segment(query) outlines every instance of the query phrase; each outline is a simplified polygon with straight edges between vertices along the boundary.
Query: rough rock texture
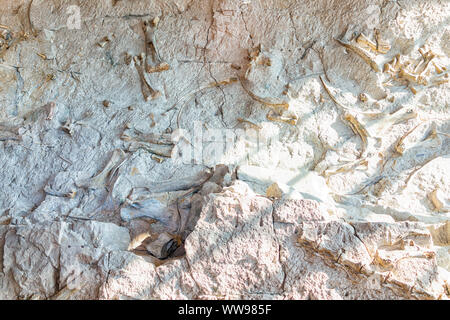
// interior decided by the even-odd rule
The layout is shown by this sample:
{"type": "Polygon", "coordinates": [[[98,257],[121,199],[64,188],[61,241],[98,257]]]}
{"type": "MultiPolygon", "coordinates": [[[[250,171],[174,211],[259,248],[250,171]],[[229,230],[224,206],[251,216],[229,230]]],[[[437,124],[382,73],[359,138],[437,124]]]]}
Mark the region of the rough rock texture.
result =
{"type": "Polygon", "coordinates": [[[208,203],[203,209],[195,229],[185,241],[186,255],[156,267],[154,263],[127,251],[129,236],[127,230],[112,224],[87,222],[74,225],[59,222],[28,226],[15,226],[6,231],[3,267],[4,272],[2,298],[58,298],[64,293],[66,298],[139,299],[212,299],[231,298],[254,299],[434,299],[445,297],[447,288],[442,272],[438,272],[435,255],[430,252],[432,241],[428,230],[419,223],[376,223],[360,222],[353,225],[333,219],[313,200],[281,200],[274,203],[253,193],[244,183],[238,181],[221,193],[210,195],[208,203]],[[114,242],[109,235],[114,233],[114,242]]]}
{"type": "Polygon", "coordinates": [[[175,298],[316,299],[445,299],[449,294],[450,249],[449,110],[450,3],[446,1],[287,0],[172,0],[168,1],[118,0],[87,1],[0,0],[0,299],[171,299],[175,298]],[[153,73],[140,73],[140,54],[148,52],[150,65],[167,63],[169,69],[153,73]],[[362,33],[375,45],[365,58],[351,47],[362,33]],[[144,20],[153,31],[153,55],[145,50],[144,20]],[[146,247],[155,248],[155,243],[171,257],[165,260],[150,255],[146,247]],[[196,177],[219,164],[212,177],[192,182],[186,177],[196,177]],[[154,99],[145,100],[143,80],[155,91],[154,99]],[[170,248],[156,242],[163,233],[171,241],[170,248]],[[126,212],[138,212],[141,219],[124,219],[126,212]]]}

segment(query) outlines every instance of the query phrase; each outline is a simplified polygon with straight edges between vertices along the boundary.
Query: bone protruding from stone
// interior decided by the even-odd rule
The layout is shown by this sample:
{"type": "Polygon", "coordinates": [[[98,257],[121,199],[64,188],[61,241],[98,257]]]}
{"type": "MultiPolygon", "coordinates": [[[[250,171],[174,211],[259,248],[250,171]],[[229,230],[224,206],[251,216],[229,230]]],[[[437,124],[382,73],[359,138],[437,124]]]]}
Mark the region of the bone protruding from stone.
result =
{"type": "Polygon", "coordinates": [[[195,175],[183,178],[177,178],[158,182],[152,181],[147,177],[142,175],[138,175],[133,178],[133,184],[134,188],[145,188],[153,193],[168,192],[184,190],[188,190],[194,187],[198,187],[208,180],[212,176],[212,172],[209,170],[205,170],[207,171],[202,171],[195,175]]]}
{"type": "Polygon", "coordinates": [[[116,169],[118,165],[120,165],[125,157],[125,153],[120,149],[116,149],[113,153],[110,160],[102,171],[97,175],[91,178],[82,180],[77,182],[76,185],[79,187],[84,187],[94,189],[98,189],[103,187],[106,185],[108,177],[110,177],[112,172],[116,169]]]}

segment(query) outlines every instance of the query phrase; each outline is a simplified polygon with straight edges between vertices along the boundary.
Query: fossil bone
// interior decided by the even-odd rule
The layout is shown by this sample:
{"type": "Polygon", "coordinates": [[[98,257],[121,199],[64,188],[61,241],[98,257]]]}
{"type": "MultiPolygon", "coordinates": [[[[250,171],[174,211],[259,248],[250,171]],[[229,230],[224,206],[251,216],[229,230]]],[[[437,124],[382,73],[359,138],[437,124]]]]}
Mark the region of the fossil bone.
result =
{"type": "Polygon", "coordinates": [[[401,122],[416,118],[418,115],[416,111],[410,108],[403,107],[391,114],[385,116],[379,119],[370,120],[364,121],[365,124],[370,135],[376,137],[382,136],[389,129],[395,124],[401,123],[401,122]]]}
{"type": "Polygon", "coordinates": [[[367,165],[367,160],[365,159],[359,159],[357,160],[348,162],[341,165],[337,165],[329,166],[323,173],[324,177],[328,178],[329,177],[340,173],[344,173],[349,171],[359,166],[363,165],[367,165]]]}
{"type": "Polygon", "coordinates": [[[154,256],[159,259],[165,259],[170,256],[181,243],[176,240],[174,236],[166,232],[160,234],[156,240],[145,246],[148,252],[149,252],[154,256]]]}
{"type": "Polygon", "coordinates": [[[408,185],[408,184],[415,175],[426,166],[437,159],[442,158],[442,156],[438,155],[434,155],[429,159],[415,168],[408,176],[404,184],[400,189],[401,190],[405,189],[408,185]]]}
{"type": "Polygon", "coordinates": [[[285,101],[278,101],[272,98],[264,98],[260,97],[255,94],[248,88],[246,84],[247,79],[246,81],[243,77],[239,77],[240,82],[242,87],[247,94],[253,99],[256,101],[261,103],[267,106],[272,107],[288,109],[289,107],[289,103],[285,101]]]}
{"type": "Polygon", "coordinates": [[[359,135],[362,141],[363,146],[360,155],[361,158],[365,155],[368,145],[368,137],[369,135],[367,131],[364,127],[354,116],[347,112],[343,115],[343,120],[347,121],[349,123],[352,130],[355,134],[359,135]]]}
{"type": "MultiPolygon", "coordinates": [[[[408,131],[398,139],[394,146],[394,150],[400,155],[402,155],[407,148],[407,146],[406,141],[413,132],[421,126],[428,123],[430,121],[434,120],[435,119],[430,119],[423,121],[418,124],[408,131]]],[[[435,122],[434,121],[431,125],[430,131],[428,135],[422,142],[422,143],[426,140],[437,138],[438,135],[443,135],[449,137],[450,135],[447,134],[442,132],[437,131],[435,122]]]]}
{"type": "Polygon", "coordinates": [[[106,36],[100,40],[97,44],[98,46],[102,48],[106,46],[106,44],[110,42],[110,40],[108,36],[106,36]]]}
{"type": "Polygon", "coordinates": [[[251,126],[253,128],[257,130],[260,130],[261,128],[262,127],[248,120],[241,118],[237,118],[237,122],[240,123],[247,124],[251,126]]]}
{"type": "Polygon", "coordinates": [[[54,101],[50,102],[46,105],[43,107],[48,109],[48,112],[46,120],[52,120],[54,116],[56,105],[54,101]]]}
{"type": "Polygon", "coordinates": [[[73,295],[80,290],[78,289],[70,289],[66,286],[50,298],[50,300],[68,300],[72,299],[73,295]]]}
{"type": "Polygon", "coordinates": [[[369,49],[375,53],[379,53],[383,54],[387,53],[390,49],[390,45],[386,42],[382,40],[381,39],[379,33],[380,32],[375,32],[376,42],[377,43],[375,43],[369,39],[362,33],[356,38],[356,42],[362,46],[363,47],[365,47],[369,49]]]}
{"type": "Polygon", "coordinates": [[[76,186],[78,187],[94,189],[99,189],[104,187],[108,184],[110,179],[114,174],[114,173],[123,163],[126,158],[125,153],[119,149],[115,149],[109,161],[104,168],[100,173],[93,177],[88,179],[84,179],[76,182],[76,186]]]}
{"type": "Polygon", "coordinates": [[[283,115],[282,111],[281,113],[271,110],[267,113],[266,118],[271,121],[282,122],[287,123],[291,125],[296,125],[298,120],[298,117],[295,115],[287,116],[283,115]]]}
{"type": "Polygon", "coordinates": [[[388,84],[392,85],[392,80],[399,82],[403,84],[407,84],[413,94],[417,94],[418,89],[411,85],[415,85],[431,87],[440,85],[448,82],[447,74],[444,73],[445,68],[440,66],[437,61],[438,55],[430,50],[426,51],[422,48],[417,49],[422,57],[419,59],[413,59],[406,57],[404,57],[399,54],[396,55],[391,62],[385,64],[383,71],[387,73],[391,76],[390,82],[385,82],[384,85],[388,84]],[[433,75],[430,66],[434,66],[435,72],[433,75]]]}
{"type": "Polygon", "coordinates": [[[376,111],[371,111],[373,112],[367,111],[362,111],[348,107],[347,107],[345,102],[340,102],[336,97],[332,90],[334,91],[336,89],[332,89],[330,85],[326,83],[326,82],[320,75],[319,78],[324,88],[328,95],[334,103],[344,111],[347,110],[353,113],[357,113],[362,114],[368,117],[376,117],[382,114],[382,112],[376,111]]]}
{"type": "Polygon", "coordinates": [[[159,22],[159,17],[155,17],[152,22],[146,21],[143,22],[142,25],[144,35],[145,47],[145,55],[144,62],[145,69],[147,73],[152,73],[166,71],[170,69],[170,65],[166,62],[162,62],[158,50],[156,46],[156,28],[159,22]],[[153,62],[157,64],[154,66],[149,66],[148,61],[149,56],[151,57],[153,62]],[[153,36],[149,36],[151,32],[153,36]],[[151,30],[151,29],[154,29],[152,33],[151,30]]]}
{"type": "Polygon", "coordinates": [[[434,210],[438,212],[449,212],[450,210],[450,206],[447,202],[445,198],[444,193],[438,188],[436,188],[436,189],[429,193],[428,196],[429,199],[432,203],[434,207],[434,210]]]}
{"type": "Polygon", "coordinates": [[[145,77],[142,64],[143,64],[144,58],[143,53],[142,55],[134,57],[135,67],[139,75],[141,82],[141,88],[145,101],[149,101],[150,99],[154,99],[160,96],[161,94],[159,91],[155,90],[150,86],[145,77]]]}
{"type": "Polygon", "coordinates": [[[0,126],[0,141],[5,141],[10,140],[19,141],[21,140],[21,136],[16,132],[17,130],[0,126]]]}
{"type": "Polygon", "coordinates": [[[76,195],[76,191],[72,191],[67,193],[59,192],[52,190],[49,186],[45,186],[44,188],[44,192],[48,195],[54,196],[55,197],[68,198],[73,199],[76,195]]]}

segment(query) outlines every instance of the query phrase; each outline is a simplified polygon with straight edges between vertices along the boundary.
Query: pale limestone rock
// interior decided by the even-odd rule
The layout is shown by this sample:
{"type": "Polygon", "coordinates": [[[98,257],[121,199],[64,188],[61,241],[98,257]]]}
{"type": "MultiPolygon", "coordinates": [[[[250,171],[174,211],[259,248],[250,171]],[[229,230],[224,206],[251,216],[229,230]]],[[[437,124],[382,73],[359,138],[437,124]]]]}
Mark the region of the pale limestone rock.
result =
{"type": "Polygon", "coordinates": [[[189,236],[185,244],[186,252],[186,258],[190,265],[192,275],[197,281],[203,294],[212,295],[230,294],[251,295],[256,292],[275,293],[282,282],[283,277],[281,267],[278,262],[278,247],[276,239],[273,233],[272,216],[272,205],[270,201],[261,197],[244,197],[240,198],[226,192],[222,195],[212,196],[210,201],[203,210],[195,229],[189,236]],[[253,242],[256,246],[247,246],[253,242]],[[240,274],[239,278],[231,275],[240,274]]]}
{"type": "Polygon", "coordinates": [[[267,188],[266,192],[266,196],[269,198],[277,199],[281,199],[283,195],[283,193],[277,183],[273,183],[267,188]]]}
{"type": "Polygon", "coordinates": [[[304,221],[327,221],[332,220],[329,214],[325,211],[323,209],[317,201],[311,200],[286,200],[284,201],[278,201],[274,203],[274,219],[279,222],[295,224],[299,224],[304,221]]]}
{"type": "MultiPolygon", "coordinates": [[[[363,32],[373,39],[374,27],[391,46],[387,59],[398,53],[415,58],[422,43],[438,55],[443,66],[449,65],[449,30],[445,26],[450,6],[446,1],[378,2],[341,0],[324,3],[316,1],[250,1],[220,0],[118,1],[114,7],[111,0],[69,2],[36,0],[31,3],[30,15],[33,31],[25,20],[30,0],[0,1],[0,23],[17,33],[23,29],[30,36],[4,52],[0,38],[0,134],[6,125],[18,126],[19,141],[0,141],[0,299],[178,299],[187,298],[212,299],[233,298],[256,299],[418,299],[444,298],[442,287],[449,270],[449,212],[435,212],[427,196],[437,189],[436,197],[445,210],[450,190],[448,179],[448,125],[449,83],[421,88],[415,96],[406,86],[385,87],[383,74],[373,72],[363,60],[334,41],[342,35],[363,32]],[[152,232],[155,238],[166,229],[160,222],[140,228],[135,222],[124,223],[119,214],[136,181],[136,170],[155,183],[198,174],[209,162],[218,172],[179,209],[186,226],[184,234],[186,257],[164,261],[128,252],[139,243],[138,235],[152,232]],[[142,149],[129,154],[125,162],[108,176],[109,185],[95,189],[78,187],[74,181],[94,177],[105,168],[113,150],[130,148],[121,138],[124,126],[147,133],[160,134],[174,128],[177,110],[164,114],[171,105],[184,106],[179,125],[188,131],[182,145],[195,144],[199,128],[220,129],[223,136],[208,142],[218,159],[209,158],[194,148],[195,161],[177,162],[173,159],[160,159],[142,149]],[[319,175],[328,168],[358,159],[362,146],[360,139],[340,117],[340,110],[324,90],[318,76],[329,78],[340,102],[360,113],[371,109],[389,114],[403,107],[413,109],[420,117],[399,123],[386,130],[368,157],[368,164],[326,179],[319,175]],[[170,71],[147,75],[152,86],[163,94],[159,98],[145,103],[136,69],[125,62],[125,52],[132,56],[143,52],[142,19],[160,17],[155,42],[160,56],[171,66],[170,71]],[[250,88],[261,97],[288,100],[290,112],[299,118],[296,126],[268,121],[267,108],[250,97],[238,83],[202,90],[189,101],[182,100],[203,86],[246,73],[248,50],[261,44],[261,57],[271,60],[249,71],[250,88]],[[388,159],[397,140],[424,120],[418,136],[405,144],[404,155],[388,159]],[[80,6],[81,29],[69,29],[70,5],[80,6]],[[283,191],[283,201],[270,201],[262,196],[273,182],[283,191]],[[220,138],[237,142],[221,150],[220,138]],[[425,139],[433,121],[436,137],[425,139]],[[106,36],[111,40],[102,48],[96,44],[106,36]],[[49,117],[48,102],[55,102],[54,114],[49,117]],[[357,100],[362,92],[369,98],[365,103],[357,100]],[[104,100],[111,101],[109,109],[102,106],[104,100]],[[238,117],[251,122],[238,124],[238,117]],[[338,201],[348,195],[345,204],[338,201]]],[[[180,194],[154,195],[165,210],[180,194]]],[[[377,137],[376,126],[367,129],[377,137]]]]}

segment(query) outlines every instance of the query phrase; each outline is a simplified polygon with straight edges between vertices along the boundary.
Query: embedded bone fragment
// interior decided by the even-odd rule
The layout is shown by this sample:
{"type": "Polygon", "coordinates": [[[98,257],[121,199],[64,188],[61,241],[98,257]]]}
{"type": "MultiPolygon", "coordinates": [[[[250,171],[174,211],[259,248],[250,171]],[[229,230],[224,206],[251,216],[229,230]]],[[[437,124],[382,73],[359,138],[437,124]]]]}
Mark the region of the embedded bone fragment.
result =
{"type": "Polygon", "coordinates": [[[133,177],[133,188],[147,188],[150,192],[155,193],[167,192],[184,190],[188,190],[192,188],[201,186],[201,185],[212,177],[213,173],[211,170],[205,170],[195,175],[183,178],[174,179],[158,182],[151,181],[147,177],[140,175],[133,177]]]}
{"type": "Polygon", "coordinates": [[[152,73],[165,71],[170,69],[169,63],[162,62],[158,50],[156,46],[156,28],[159,22],[159,17],[155,17],[152,22],[144,21],[142,25],[145,41],[145,50],[144,65],[146,73],[152,73]],[[148,64],[148,58],[151,57],[153,62],[157,65],[152,66],[148,64]]]}
{"type": "Polygon", "coordinates": [[[384,54],[388,52],[390,50],[390,46],[387,42],[383,41],[378,37],[377,42],[378,43],[375,43],[369,39],[362,33],[356,38],[356,42],[362,46],[376,53],[380,53],[384,54]]]}
{"type": "Polygon", "coordinates": [[[359,96],[359,100],[362,102],[367,102],[368,100],[368,98],[366,94],[364,93],[360,93],[359,96]]]}
{"type": "Polygon", "coordinates": [[[65,193],[61,192],[53,191],[50,186],[46,186],[44,187],[44,191],[47,195],[64,198],[68,198],[73,199],[76,195],[76,191],[68,192],[70,193],[65,193]]]}
{"type": "Polygon", "coordinates": [[[359,166],[363,165],[367,165],[367,160],[363,158],[357,160],[345,163],[341,165],[329,166],[323,173],[324,177],[328,177],[339,173],[344,173],[349,171],[359,166]]]}
{"type": "Polygon", "coordinates": [[[289,107],[289,103],[285,101],[277,101],[276,99],[272,98],[269,97],[265,98],[260,97],[255,94],[249,89],[248,88],[246,84],[247,79],[246,81],[243,77],[240,77],[239,79],[243,89],[250,97],[256,101],[261,103],[270,107],[274,107],[288,109],[289,107]]]}
{"type": "Polygon", "coordinates": [[[322,76],[318,76],[324,88],[328,95],[335,104],[342,109],[345,110],[352,111],[350,112],[355,113],[362,114],[368,117],[374,117],[378,116],[383,113],[376,111],[362,111],[348,107],[347,103],[339,101],[335,95],[334,91],[336,91],[336,89],[331,87],[323,78],[322,76]]]}
{"type": "Polygon", "coordinates": [[[71,298],[79,289],[69,289],[66,285],[65,287],[49,299],[52,300],[70,300],[71,298]]]}
{"type": "Polygon", "coordinates": [[[414,73],[419,74],[421,74],[427,71],[428,67],[429,67],[431,62],[436,56],[436,54],[435,53],[431,51],[425,52],[424,51],[421,47],[418,51],[422,55],[423,59],[424,60],[420,61],[419,62],[414,70],[414,73]]]}
{"type": "Polygon", "coordinates": [[[79,187],[82,187],[94,189],[99,189],[105,187],[108,179],[112,176],[114,172],[123,162],[125,158],[125,154],[121,149],[116,149],[113,153],[110,160],[102,171],[97,175],[91,178],[79,181],[75,184],[79,187]]]}
{"type": "Polygon", "coordinates": [[[139,132],[133,129],[131,129],[127,131],[122,135],[121,139],[125,141],[133,141],[133,140],[142,142],[146,142],[154,144],[172,145],[173,143],[171,136],[171,134],[159,134],[161,135],[151,133],[145,134],[139,132]]]}
{"type": "Polygon", "coordinates": [[[178,246],[178,245],[174,238],[169,233],[165,232],[161,233],[157,239],[149,244],[145,246],[148,252],[152,254],[154,256],[159,259],[165,259],[171,255],[175,250],[178,246]]]}
{"type": "Polygon", "coordinates": [[[36,54],[44,60],[48,60],[47,56],[46,55],[41,53],[38,53],[36,54]]]}
{"type": "Polygon", "coordinates": [[[261,126],[257,125],[257,124],[245,119],[241,118],[237,118],[237,121],[238,123],[247,124],[253,128],[253,129],[260,130],[261,128],[261,126]]]}
{"type": "Polygon", "coordinates": [[[158,135],[150,133],[151,134],[143,134],[134,130],[130,129],[122,135],[121,139],[125,141],[130,142],[129,151],[133,152],[139,149],[142,149],[161,157],[170,158],[174,147],[174,143],[172,142],[170,134],[166,134],[158,135]],[[132,134],[130,137],[129,133],[132,134]]]}
{"type": "Polygon", "coordinates": [[[430,193],[428,195],[429,200],[431,201],[434,207],[434,210],[438,212],[449,212],[450,210],[450,206],[449,201],[445,199],[445,196],[443,192],[438,188],[436,189],[430,193]]]}
{"type": "Polygon", "coordinates": [[[380,31],[377,29],[375,29],[374,34],[375,32],[376,46],[376,51],[379,53],[387,53],[390,49],[391,48],[389,43],[382,39],[381,36],[380,31]]]}
{"type": "Polygon", "coordinates": [[[449,79],[445,79],[443,80],[439,80],[432,83],[433,86],[444,84],[449,82],[449,79]]]}
{"type": "Polygon", "coordinates": [[[201,87],[183,96],[173,105],[163,113],[163,115],[168,112],[174,109],[179,105],[181,104],[177,116],[177,128],[180,128],[180,125],[182,112],[187,102],[191,99],[198,93],[206,89],[218,87],[231,84],[237,82],[237,78],[233,77],[217,82],[213,82],[207,85],[201,87]]]}
{"type": "Polygon", "coordinates": [[[147,200],[131,203],[121,209],[121,218],[125,221],[129,221],[137,218],[146,217],[154,219],[160,221],[164,223],[169,223],[170,220],[166,214],[168,208],[159,201],[155,199],[147,199],[147,200]]]}
{"type": "Polygon", "coordinates": [[[133,59],[133,56],[127,52],[126,54],[125,52],[124,61],[126,65],[130,65],[133,59]]]}
{"type": "Polygon", "coordinates": [[[48,109],[48,114],[46,120],[52,120],[54,116],[56,106],[55,102],[51,102],[46,105],[46,106],[48,109]]]}
{"type": "MultiPolygon", "coordinates": [[[[422,57],[419,59],[412,59],[408,57],[404,57],[399,54],[397,54],[391,62],[385,64],[383,70],[391,76],[391,79],[404,84],[426,86],[436,86],[448,82],[448,78],[444,78],[449,74],[443,74],[444,68],[439,67],[439,63],[435,61],[438,59],[438,55],[430,50],[426,51],[422,48],[417,49],[422,57]],[[435,72],[433,73],[430,66],[434,66],[435,72]]],[[[418,90],[410,85],[410,89],[415,95],[418,90]]]]}
{"type": "Polygon", "coordinates": [[[110,40],[108,36],[106,36],[103,38],[97,43],[99,47],[103,48],[103,46],[104,48],[106,44],[110,42],[110,40]]]}
{"type": "Polygon", "coordinates": [[[336,39],[337,42],[343,46],[359,56],[376,72],[381,72],[380,68],[375,60],[375,57],[369,52],[363,49],[356,45],[346,42],[342,40],[336,39]]]}
{"type": "Polygon", "coordinates": [[[174,145],[157,144],[149,143],[142,141],[132,141],[130,145],[128,150],[132,152],[134,152],[138,150],[138,149],[142,149],[147,151],[158,156],[164,157],[167,158],[171,158],[173,149],[174,149],[174,145]]]}
{"type": "Polygon", "coordinates": [[[154,67],[150,67],[150,65],[147,69],[148,74],[149,73],[153,73],[165,71],[170,70],[170,66],[169,64],[164,62],[154,67]]]}
{"type": "Polygon", "coordinates": [[[432,162],[438,159],[443,158],[438,154],[437,156],[436,154],[424,162],[422,163],[417,167],[410,173],[405,181],[404,185],[400,188],[403,189],[405,189],[408,185],[412,178],[414,178],[416,174],[420,171],[426,166],[430,164],[432,162]]]}
{"type": "Polygon", "coordinates": [[[74,129],[74,124],[71,119],[69,119],[59,128],[63,131],[71,136],[73,135],[74,129]]]}
{"type": "Polygon", "coordinates": [[[154,154],[151,157],[151,159],[159,163],[163,163],[167,157],[160,157],[154,154]]]}
{"type": "Polygon", "coordinates": [[[418,128],[421,124],[418,124],[410,130],[408,131],[401,137],[399,139],[394,146],[394,150],[399,154],[402,155],[405,150],[405,140],[414,130],[418,128]]]}
{"type": "Polygon", "coordinates": [[[277,183],[274,183],[268,187],[266,191],[266,196],[269,198],[277,199],[281,199],[283,194],[282,190],[280,188],[277,183]]]}
{"type": "MultiPolygon", "coordinates": [[[[408,147],[407,143],[407,140],[411,140],[412,139],[408,139],[416,129],[425,124],[429,122],[431,120],[427,120],[427,121],[422,122],[415,126],[410,130],[403,135],[396,143],[394,146],[395,151],[399,154],[402,155],[408,147]]],[[[431,145],[426,141],[432,139],[437,139],[440,134],[444,135],[445,136],[446,134],[437,131],[435,122],[433,122],[430,127],[430,131],[427,137],[421,141],[413,145],[416,147],[420,146],[418,145],[422,145],[427,148],[431,145]]],[[[440,138],[437,141],[441,142],[440,138]]]]}
{"type": "Polygon", "coordinates": [[[424,77],[420,75],[414,74],[411,72],[405,69],[401,69],[399,72],[398,76],[401,78],[406,79],[407,81],[422,85],[427,85],[428,83],[424,77]]]}
{"type": "Polygon", "coordinates": [[[360,155],[361,155],[361,158],[365,153],[367,149],[368,143],[368,135],[367,131],[359,122],[354,116],[347,112],[343,115],[343,119],[349,123],[351,128],[355,134],[359,135],[362,141],[363,145],[360,155]]]}
{"type": "Polygon", "coordinates": [[[145,55],[140,55],[142,56],[136,56],[134,57],[135,67],[138,73],[141,83],[141,88],[143,96],[145,101],[149,101],[150,99],[154,99],[158,98],[161,94],[160,92],[152,88],[148,82],[147,81],[144,73],[143,66],[145,55]]]}
{"type": "Polygon", "coordinates": [[[211,88],[218,87],[222,85],[226,85],[231,84],[237,82],[237,78],[232,77],[222,81],[217,82],[213,82],[203,86],[187,94],[182,96],[181,98],[177,100],[178,101],[165,111],[164,110],[163,115],[181,105],[177,118],[178,126],[179,128],[179,122],[182,110],[183,110],[185,104],[191,99],[198,93],[206,89],[211,88]]]}
{"type": "Polygon", "coordinates": [[[418,114],[415,110],[408,108],[401,108],[392,114],[385,116],[380,119],[370,120],[365,122],[367,129],[372,136],[380,136],[385,133],[394,125],[408,120],[417,118],[418,114]]]}

